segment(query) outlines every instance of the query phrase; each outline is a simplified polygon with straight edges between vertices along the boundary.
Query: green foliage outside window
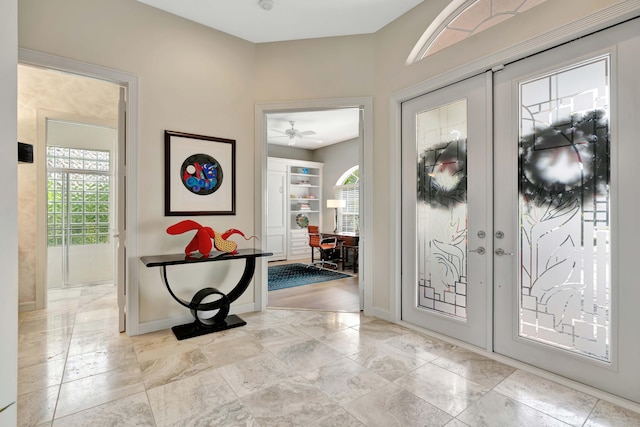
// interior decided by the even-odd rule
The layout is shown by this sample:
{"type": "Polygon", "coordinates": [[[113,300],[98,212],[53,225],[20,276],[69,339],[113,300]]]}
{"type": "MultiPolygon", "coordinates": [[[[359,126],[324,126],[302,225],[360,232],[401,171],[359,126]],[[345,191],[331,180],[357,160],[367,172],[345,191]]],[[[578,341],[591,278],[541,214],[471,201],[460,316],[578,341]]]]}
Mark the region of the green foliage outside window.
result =
{"type": "Polygon", "coordinates": [[[357,169],[351,173],[342,183],[341,185],[347,185],[358,184],[359,180],[359,169],[357,169]]]}
{"type": "Polygon", "coordinates": [[[110,179],[109,174],[110,156],[108,151],[88,150],[47,146],[48,188],[47,226],[48,246],[61,246],[66,241],[71,245],[110,244],[110,179]]]}

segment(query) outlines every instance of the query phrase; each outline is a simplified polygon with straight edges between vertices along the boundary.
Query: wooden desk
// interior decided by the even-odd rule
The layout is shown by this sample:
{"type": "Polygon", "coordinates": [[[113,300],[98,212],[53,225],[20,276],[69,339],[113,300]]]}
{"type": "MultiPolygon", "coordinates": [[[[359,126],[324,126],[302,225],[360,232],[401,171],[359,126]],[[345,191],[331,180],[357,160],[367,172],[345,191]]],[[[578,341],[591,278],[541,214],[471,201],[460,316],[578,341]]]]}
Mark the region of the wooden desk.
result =
{"type": "Polygon", "coordinates": [[[359,235],[355,233],[340,233],[342,232],[335,233],[331,232],[329,233],[325,232],[321,232],[322,236],[335,237],[339,240],[337,241],[350,246],[358,246],[359,240],[359,235]]]}
{"type": "Polygon", "coordinates": [[[321,233],[323,236],[336,237],[341,248],[342,271],[343,271],[347,268],[353,268],[354,273],[358,273],[359,241],[359,234],[353,233],[321,233]]]}
{"type": "Polygon", "coordinates": [[[240,249],[237,254],[232,254],[220,252],[213,252],[207,257],[187,256],[183,253],[179,254],[148,256],[144,256],[140,258],[146,267],[161,267],[161,274],[166,287],[172,297],[180,304],[189,309],[196,320],[192,323],[171,327],[178,340],[189,338],[245,325],[247,323],[236,315],[228,315],[230,304],[243,294],[254,275],[256,258],[273,255],[271,253],[253,249],[240,249]],[[244,272],[235,287],[227,294],[222,293],[218,289],[210,287],[198,290],[189,303],[175,295],[168,282],[166,270],[167,266],[175,265],[194,264],[208,262],[236,260],[245,259],[244,272]],[[205,318],[199,315],[199,312],[204,312],[218,310],[212,318],[205,318]],[[213,302],[201,303],[209,295],[218,295],[221,297],[213,302]]]}

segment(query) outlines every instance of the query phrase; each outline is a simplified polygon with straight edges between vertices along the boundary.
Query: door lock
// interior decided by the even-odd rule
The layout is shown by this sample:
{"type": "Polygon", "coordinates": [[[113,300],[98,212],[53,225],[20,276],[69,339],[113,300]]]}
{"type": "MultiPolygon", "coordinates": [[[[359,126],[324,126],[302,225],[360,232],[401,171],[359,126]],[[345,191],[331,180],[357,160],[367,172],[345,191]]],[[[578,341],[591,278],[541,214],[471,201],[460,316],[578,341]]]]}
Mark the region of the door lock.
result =
{"type": "Polygon", "coordinates": [[[475,252],[479,254],[480,255],[484,255],[486,253],[486,249],[483,247],[481,246],[474,250],[469,250],[469,252],[475,252]]]}

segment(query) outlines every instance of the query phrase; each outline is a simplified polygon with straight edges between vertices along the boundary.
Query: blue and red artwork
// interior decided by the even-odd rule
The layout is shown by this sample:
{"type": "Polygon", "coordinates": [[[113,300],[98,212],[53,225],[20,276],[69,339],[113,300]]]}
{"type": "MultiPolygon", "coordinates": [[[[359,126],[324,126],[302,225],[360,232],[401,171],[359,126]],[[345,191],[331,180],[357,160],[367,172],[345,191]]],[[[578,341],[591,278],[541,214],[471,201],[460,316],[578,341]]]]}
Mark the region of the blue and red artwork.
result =
{"type": "Polygon", "coordinates": [[[180,173],[182,182],[187,189],[191,192],[198,195],[208,195],[213,193],[219,189],[223,180],[223,171],[218,161],[214,158],[206,154],[198,153],[200,154],[194,154],[186,158],[181,167],[180,173]]]}

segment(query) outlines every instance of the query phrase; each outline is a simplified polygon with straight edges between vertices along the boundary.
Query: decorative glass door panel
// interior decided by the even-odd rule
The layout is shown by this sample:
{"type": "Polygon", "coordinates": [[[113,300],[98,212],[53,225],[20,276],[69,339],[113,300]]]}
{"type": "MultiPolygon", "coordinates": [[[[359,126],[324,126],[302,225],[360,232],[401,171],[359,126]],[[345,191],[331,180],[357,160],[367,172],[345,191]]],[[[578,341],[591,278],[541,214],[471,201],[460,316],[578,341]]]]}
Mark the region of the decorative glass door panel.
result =
{"type": "Polygon", "coordinates": [[[610,227],[611,210],[610,203],[609,79],[610,57],[604,56],[532,78],[519,83],[520,123],[519,148],[519,247],[520,251],[519,282],[519,336],[538,341],[604,361],[610,361],[611,240],[610,227]]]}
{"type": "Polygon", "coordinates": [[[640,352],[640,323],[637,246],[640,236],[637,220],[640,203],[637,190],[637,162],[640,155],[637,133],[640,114],[637,104],[640,94],[637,71],[640,67],[638,23],[637,19],[508,65],[494,77],[494,181],[501,184],[494,189],[494,227],[496,231],[494,266],[494,351],[520,361],[640,403],[640,371],[637,366],[637,356],[640,352]]]}
{"type": "Polygon", "coordinates": [[[486,325],[487,302],[489,298],[487,286],[489,238],[490,196],[487,192],[489,171],[486,166],[490,155],[490,145],[487,138],[486,77],[481,75],[403,103],[402,189],[403,211],[402,215],[403,255],[402,316],[404,320],[485,348],[488,341],[486,325]]]}
{"type": "Polygon", "coordinates": [[[467,226],[468,220],[466,186],[467,182],[466,170],[467,102],[464,98],[456,102],[417,114],[417,175],[418,181],[417,196],[418,200],[417,211],[418,281],[417,306],[466,320],[467,274],[467,226]]]}

